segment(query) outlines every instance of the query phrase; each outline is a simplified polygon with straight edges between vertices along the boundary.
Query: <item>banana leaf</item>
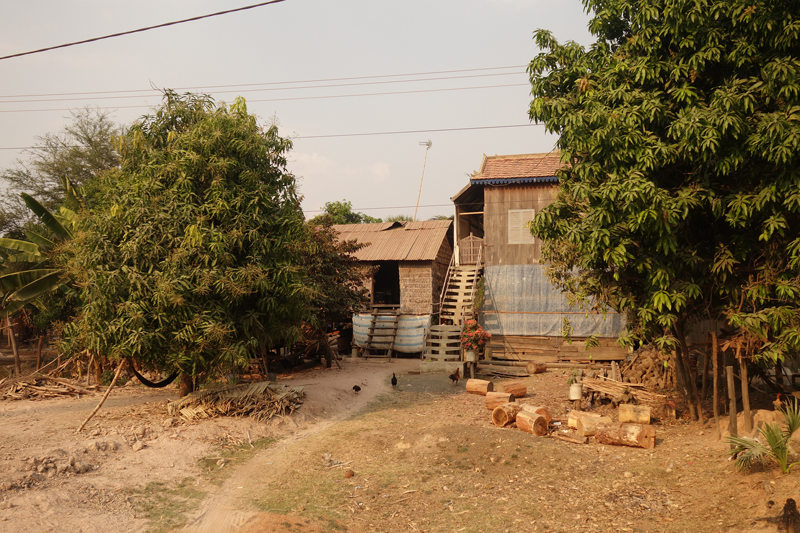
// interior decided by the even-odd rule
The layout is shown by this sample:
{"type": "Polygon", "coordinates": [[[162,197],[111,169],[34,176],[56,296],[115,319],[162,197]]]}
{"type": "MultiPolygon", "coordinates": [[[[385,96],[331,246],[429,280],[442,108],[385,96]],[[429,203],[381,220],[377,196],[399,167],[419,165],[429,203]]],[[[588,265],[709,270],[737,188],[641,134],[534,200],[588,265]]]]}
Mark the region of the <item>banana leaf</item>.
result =
{"type": "Polygon", "coordinates": [[[4,260],[7,262],[17,262],[38,263],[42,262],[45,258],[40,254],[35,254],[22,253],[9,256],[4,260]]]}
{"type": "Polygon", "coordinates": [[[32,242],[25,241],[7,238],[0,238],[0,247],[10,250],[20,251],[29,254],[33,254],[40,255],[38,245],[32,242]]]}
{"type": "Polygon", "coordinates": [[[64,239],[68,239],[72,238],[71,232],[64,227],[55,217],[51,212],[39,203],[36,199],[25,193],[20,193],[21,196],[28,207],[35,213],[42,223],[56,235],[64,239]]]}
{"type": "Polygon", "coordinates": [[[65,282],[62,279],[63,271],[59,269],[53,271],[49,274],[40,277],[22,287],[10,295],[8,299],[14,301],[28,301],[35,299],[48,292],[56,289],[65,282]]]}
{"type": "Polygon", "coordinates": [[[25,230],[24,232],[27,238],[32,242],[38,245],[40,249],[40,251],[47,250],[53,247],[54,243],[50,240],[42,236],[35,232],[29,230],[25,230]]]}
{"type": "Polygon", "coordinates": [[[55,273],[61,274],[61,269],[35,269],[24,271],[11,273],[0,276],[0,290],[5,291],[16,291],[38,280],[43,277],[49,276],[55,273]]]}

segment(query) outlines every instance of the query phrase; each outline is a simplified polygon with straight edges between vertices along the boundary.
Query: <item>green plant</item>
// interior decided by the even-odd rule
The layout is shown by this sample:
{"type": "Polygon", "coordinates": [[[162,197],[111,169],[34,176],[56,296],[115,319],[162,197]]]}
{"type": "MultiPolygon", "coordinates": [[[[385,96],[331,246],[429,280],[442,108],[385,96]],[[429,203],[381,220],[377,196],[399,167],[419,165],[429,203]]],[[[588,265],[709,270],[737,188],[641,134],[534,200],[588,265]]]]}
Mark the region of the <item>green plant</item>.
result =
{"type": "Polygon", "coordinates": [[[778,411],[783,415],[786,426],[783,430],[778,423],[766,423],[763,428],[759,428],[760,438],[736,437],[728,437],[728,441],[735,446],[731,451],[731,456],[736,458],[735,463],[736,467],[742,470],[751,468],[755,463],[764,464],[771,459],[776,461],[784,474],[788,474],[794,466],[800,464],[800,461],[789,464],[789,443],[794,432],[800,429],[800,406],[796,398],[792,403],[788,403],[778,411]],[[766,442],[762,444],[761,439],[766,442]]]}
{"type": "Polygon", "coordinates": [[[491,334],[483,330],[476,320],[470,319],[465,322],[461,335],[461,341],[462,347],[466,350],[475,350],[482,349],[491,338],[491,334]]]}

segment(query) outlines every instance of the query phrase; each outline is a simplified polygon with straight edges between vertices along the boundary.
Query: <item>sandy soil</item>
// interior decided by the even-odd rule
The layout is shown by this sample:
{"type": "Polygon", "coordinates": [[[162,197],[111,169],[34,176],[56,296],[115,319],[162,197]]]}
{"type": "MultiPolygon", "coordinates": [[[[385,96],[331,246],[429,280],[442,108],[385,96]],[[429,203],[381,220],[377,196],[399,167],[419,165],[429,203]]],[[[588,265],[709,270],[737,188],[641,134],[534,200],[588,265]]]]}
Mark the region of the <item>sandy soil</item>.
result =
{"type": "MultiPolygon", "coordinates": [[[[280,381],[306,387],[307,400],[293,416],[263,424],[244,419],[218,419],[187,423],[168,417],[165,404],[178,396],[175,390],[155,391],[138,386],[116,389],[99,414],[79,436],[75,430],[100,398],[0,402],[0,532],[45,531],[114,532],[175,531],[197,532],[406,532],[561,531],[778,532],[778,517],[787,498],[800,499],[799,473],[783,475],[774,467],[741,474],[727,458],[727,443],[716,439],[716,428],[680,420],[656,425],[657,443],[654,451],[590,444],[576,445],[493,426],[482,397],[465,393],[463,380],[454,388],[444,374],[416,374],[418,360],[404,359],[381,362],[345,360],[343,369],[311,370],[280,381]],[[388,383],[393,371],[401,379],[396,391],[388,383]],[[359,395],[351,390],[357,383],[362,389],[359,395]]],[[[557,420],[565,421],[568,408],[566,371],[550,371],[524,379],[529,394],[522,401],[546,406],[557,420]]],[[[494,379],[496,391],[510,380],[494,379]]],[[[610,414],[611,406],[594,408],[610,414]]]]}
{"type": "MultiPolygon", "coordinates": [[[[146,531],[150,522],[139,513],[130,489],[156,482],[167,485],[199,476],[198,460],[225,449],[270,436],[274,437],[295,433],[294,439],[301,439],[305,431],[321,431],[329,424],[356,411],[387,389],[387,377],[418,366],[418,360],[395,359],[390,362],[344,361],[344,369],[314,370],[281,380],[288,384],[305,386],[307,400],[294,416],[264,424],[245,419],[216,419],[197,422],[183,422],[168,416],[165,404],[177,398],[177,389],[148,389],[140,385],[115,389],[100,411],[79,435],[76,430],[98,402],[100,395],[79,398],[0,402],[0,531],[9,533],[59,531],[91,532],[126,531],[146,531]],[[358,395],[351,389],[356,383],[363,388],[358,395]],[[55,468],[43,469],[51,463],[55,468]]],[[[214,501],[223,501],[229,496],[224,488],[203,505],[203,509],[216,509],[214,501]]],[[[204,511],[206,517],[198,522],[215,521],[214,512],[204,511]]]]}

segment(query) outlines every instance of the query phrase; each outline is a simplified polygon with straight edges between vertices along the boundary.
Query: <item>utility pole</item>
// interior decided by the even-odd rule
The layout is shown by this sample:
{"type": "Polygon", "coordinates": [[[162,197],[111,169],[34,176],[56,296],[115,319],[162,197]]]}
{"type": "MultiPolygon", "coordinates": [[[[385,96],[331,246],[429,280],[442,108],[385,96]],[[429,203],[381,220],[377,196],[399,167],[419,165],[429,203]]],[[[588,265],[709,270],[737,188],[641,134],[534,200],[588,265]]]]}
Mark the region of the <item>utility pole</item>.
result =
{"type": "Polygon", "coordinates": [[[423,166],[422,175],[420,183],[419,191],[414,214],[413,221],[416,221],[417,212],[421,195],[422,186],[423,182],[428,150],[429,150],[432,145],[432,141],[428,140],[427,142],[419,142],[419,145],[423,145],[426,146],[425,155],[423,166]]]}

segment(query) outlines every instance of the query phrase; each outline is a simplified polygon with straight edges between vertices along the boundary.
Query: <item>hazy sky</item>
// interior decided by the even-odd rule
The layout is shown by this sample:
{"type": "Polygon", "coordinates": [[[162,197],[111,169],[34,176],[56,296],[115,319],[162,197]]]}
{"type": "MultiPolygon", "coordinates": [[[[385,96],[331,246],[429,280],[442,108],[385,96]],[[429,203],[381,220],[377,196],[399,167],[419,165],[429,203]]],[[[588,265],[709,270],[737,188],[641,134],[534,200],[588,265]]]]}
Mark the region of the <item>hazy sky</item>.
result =
{"type": "MultiPolygon", "coordinates": [[[[115,121],[128,124],[160,102],[160,94],[151,87],[204,92],[228,103],[239,94],[247,98],[248,108],[266,124],[276,116],[282,134],[295,139],[289,169],[298,177],[305,211],[312,217],[326,201],[351,200],[355,209],[377,217],[414,213],[426,149],[418,143],[430,140],[418,219],[452,212],[449,198],[467,183],[467,175],[478,168],[484,155],[548,152],[556,140],[544,134],[542,126],[337,137],[333,135],[473,128],[530,124],[527,115],[531,92],[524,66],[538,53],[531,34],[538,28],[550,29],[559,41],[574,40],[587,46],[591,41],[581,0],[499,0],[419,1],[287,0],[278,4],[78,46],[0,61],[0,168],[26,156],[18,148],[34,145],[36,135],[58,131],[69,122],[69,110],[86,106],[109,108],[115,121]]],[[[4,0],[0,5],[0,56],[52,46],[250,5],[258,0],[139,0],[132,2],[89,0],[4,0]]]]}

